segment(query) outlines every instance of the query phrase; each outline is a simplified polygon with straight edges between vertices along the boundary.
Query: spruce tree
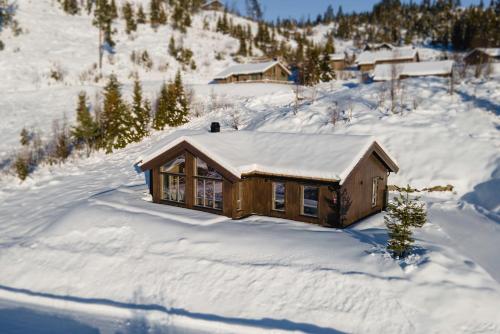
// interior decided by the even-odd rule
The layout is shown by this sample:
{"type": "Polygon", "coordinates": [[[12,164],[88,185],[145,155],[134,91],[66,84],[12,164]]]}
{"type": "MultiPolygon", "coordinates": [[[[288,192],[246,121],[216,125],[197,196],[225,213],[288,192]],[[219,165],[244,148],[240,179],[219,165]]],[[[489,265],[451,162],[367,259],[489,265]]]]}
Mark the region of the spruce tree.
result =
{"type": "Polygon", "coordinates": [[[111,0],[109,7],[109,14],[112,20],[117,19],[118,17],[118,12],[117,7],[115,1],[116,0],[111,0]]]}
{"type": "Polygon", "coordinates": [[[126,33],[129,34],[132,32],[137,30],[137,25],[136,21],[134,17],[134,11],[132,5],[127,1],[124,5],[122,11],[123,11],[123,15],[126,23],[126,33]]]}
{"type": "Polygon", "coordinates": [[[156,130],[163,130],[170,122],[171,106],[173,105],[171,91],[171,84],[168,85],[164,82],[161,87],[159,96],[157,100],[156,105],[155,116],[153,122],[153,128],[156,130]]]}
{"type": "Polygon", "coordinates": [[[144,10],[142,4],[139,4],[139,6],[137,12],[137,24],[145,24],[146,22],[146,16],[144,12],[144,10]]]}
{"type": "Polygon", "coordinates": [[[178,71],[175,78],[172,91],[174,101],[175,101],[170,126],[179,126],[188,122],[189,108],[187,98],[185,94],[183,85],[180,71],[178,71]]]}
{"type": "Polygon", "coordinates": [[[325,50],[322,56],[320,64],[320,72],[321,72],[320,76],[320,80],[324,82],[326,82],[330,81],[335,78],[335,73],[331,67],[331,59],[329,54],[326,49],[325,50]]]}
{"type": "Polygon", "coordinates": [[[87,105],[87,98],[85,92],[81,92],[78,96],[77,113],[77,124],[72,129],[72,135],[76,143],[78,144],[82,143],[85,144],[87,152],[87,156],[90,155],[91,150],[95,148],[96,140],[99,133],[99,127],[97,123],[93,118],[87,105]]]}
{"type": "Polygon", "coordinates": [[[132,137],[130,128],[132,123],[129,107],[124,102],[121,95],[121,86],[115,75],[111,75],[107,84],[104,89],[104,104],[102,114],[102,136],[103,142],[102,144],[107,153],[111,153],[114,149],[122,148],[132,141],[131,138],[132,137]]]}
{"type": "Polygon", "coordinates": [[[142,93],[142,87],[137,77],[134,83],[133,95],[132,110],[132,117],[133,121],[132,132],[133,141],[139,141],[143,138],[148,135],[149,131],[150,113],[150,109],[149,102],[143,100],[142,93]]]}
{"type": "Polygon", "coordinates": [[[413,191],[409,185],[405,188],[401,189],[398,197],[394,197],[394,201],[388,204],[386,217],[384,217],[385,223],[389,231],[389,239],[387,247],[394,257],[401,258],[406,257],[411,252],[414,241],[412,234],[412,229],[422,227],[425,223],[427,218],[424,204],[419,202],[419,198],[411,199],[408,194],[413,191]]]}

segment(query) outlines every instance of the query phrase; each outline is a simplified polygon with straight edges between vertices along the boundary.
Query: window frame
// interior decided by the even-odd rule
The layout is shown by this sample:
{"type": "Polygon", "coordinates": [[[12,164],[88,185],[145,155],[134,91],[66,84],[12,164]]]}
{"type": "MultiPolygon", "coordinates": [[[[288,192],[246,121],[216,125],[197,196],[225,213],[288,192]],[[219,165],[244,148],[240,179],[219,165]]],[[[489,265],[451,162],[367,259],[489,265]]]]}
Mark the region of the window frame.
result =
{"type": "Polygon", "coordinates": [[[241,182],[238,182],[237,197],[237,211],[243,211],[243,181],[239,181],[241,182]]]}
{"type": "Polygon", "coordinates": [[[281,212],[286,212],[286,182],[274,181],[272,183],[272,207],[271,205],[272,211],[281,212]],[[284,189],[283,205],[283,209],[280,209],[276,208],[276,201],[277,203],[276,196],[276,185],[279,185],[277,184],[282,184],[284,189]]]}
{"type": "Polygon", "coordinates": [[[378,200],[379,179],[379,177],[373,177],[372,180],[372,186],[371,203],[371,207],[373,208],[377,206],[378,200]]]}
{"type": "Polygon", "coordinates": [[[186,168],[186,158],[185,153],[183,153],[168,161],[159,168],[159,172],[161,181],[161,189],[160,200],[180,204],[186,204],[186,187],[187,183],[186,168]],[[184,173],[180,173],[166,172],[162,170],[164,165],[170,162],[177,160],[177,159],[182,156],[184,160],[184,173]],[[176,187],[176,194],[177,200],[171,198],[170,191],[167,193],[165,193],[165,183],[167,178],[175,181],[176,187]],[[184,180],[184,189],[182,193],[180,187],[181,182],[180,181],[182,177],[184,180]]]}
{"type": "Polygon", "coordinates": [[[302,185],[300,186],[301,192],[301,207],[300,212],[302,216],[304,216],[314,218],[319,218],[320,194],[320,188],[319,186],[311,185],[302,185]],[[311,188],[315,188],[317,191],[317,196],[316,215],[305,213],[304,207],[305,209],[305,189],[306,187],[311,188]]]}
{"type": "Polygon", "coordinates": [[[194,187],[194,206],[201,208],[212,210],[222,211],[224,206],[223,185],[223,177],[216,169],[212,167],[201,158],[195,157],[194,160],[194,175],[193,179],[194,187]],[[217,173],[219,177],[202,176],[198,175],[198,161],[202,161],[207,167],[213,169],[217,173]],[[221,200],[219,201],[216,200],[216,191],[215,191],[217,183],[220,183],[221,191],[221,200]],[[207,196],[207,183],[212,183],[213,195],[211,199],[207,196]],[[199,191],[198,181],[203,181],[203,186],[202,197],[198,197],[198,189],[199,191]],[[199,204],[198,199],[202,199],[202,204],[199,204]],[[211,206],[208,205],[209,201],[213,201],[211,206]],[[216,203],[220,203],[220,207],[217,207],[216,203]]]}

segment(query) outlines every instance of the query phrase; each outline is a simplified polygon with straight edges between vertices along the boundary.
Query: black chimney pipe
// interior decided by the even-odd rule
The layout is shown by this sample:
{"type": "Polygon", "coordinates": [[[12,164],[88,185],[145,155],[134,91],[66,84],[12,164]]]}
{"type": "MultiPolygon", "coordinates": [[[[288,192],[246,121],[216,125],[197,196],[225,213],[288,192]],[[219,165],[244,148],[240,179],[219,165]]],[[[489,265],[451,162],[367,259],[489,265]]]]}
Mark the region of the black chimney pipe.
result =
{"type": "Polygon", "coordinates": [[[211,123],[210,132],[213,133],[219,133],[220,131],[220,126],[219,122],[213,122],[211,123]]]}

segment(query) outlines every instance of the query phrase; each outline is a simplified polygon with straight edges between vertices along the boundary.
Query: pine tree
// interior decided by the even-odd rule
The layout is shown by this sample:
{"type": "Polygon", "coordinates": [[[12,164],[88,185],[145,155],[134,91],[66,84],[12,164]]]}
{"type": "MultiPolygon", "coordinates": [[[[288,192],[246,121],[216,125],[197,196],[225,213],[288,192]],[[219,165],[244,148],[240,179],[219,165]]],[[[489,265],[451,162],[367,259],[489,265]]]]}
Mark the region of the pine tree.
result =
{"type": "Polygon", "coordinates": [[[122,11],[123,11],[123,15],[126,23],[126,33],[129,34],[132,32],[137,30],[137,25],[136,21],[134,17],[134,11],[132,6],[127,0],[124,5],[122,11]]]}
{"type": "Polygon", "coordinates": [[[99,69],[103,68],[102,67],[103,47],[103,40],[110,47],[114,47],[115,44],[112,38],[113,31],[112,30],[112,23],[113,19],[110,10],[110,6],[107,0],[96,0],[95,4],[93,24],[99,29],[99,69]]]}
{"type": "Polygon", "coordinates": [[[132,109],[133,127],[132,132],[133,141],[139,141],[148,135],[149,131],[150,114],[150,110],[149,101],[143,101],[142,94],[142,88],[139,80],[137,78],[134,82],[133,96],[132,109]]]}
{"type": "Polygon", "coordinates": [[[389,231],[389,239],[387,248],[396,258],[406,257],[411,251],[414,240],[412,237],[412,228],[421,228],[425,223],[427,218],[424,204],[419,202],[419,198],[413,199],[409,198],[409,193],[413,191],[409,185],[405,188],[401,189],[398,197],[394,197],[394,201],[388,204],[386,217],[384,217],[385,223],[389,231]]]}
{"type": "Polygon", "coordinates": [[[116,19],[118,18],[118,14],[117,7],[115,1],[116,0],[111,0],[109,7],[109,14],[112,20],[116,19]]]}
{"type": "Polygon", "coordinates": [[[63,10],[67,13],[71,15],[75,15],[78,14],[80,9],[79,8],[78,1],[76,0],[64,0],[62,6],[63,4],[63,10]]]}
{"type": "Polygon", "coordinates": [[[324,82],[326,82],[330,81],[335,78],[335,73],[331,67],[331,59],[329,54],[326,49],[325,50],[322,56],[320,66],[320,70],[321,74],[320,75],[320,80],[324,82]]]}
{"type": "Polygon", "coordinates": [[[178,71],[175,78],[172,91],[173,95],[173,99],[175,100],[170,126],[179,126],[188,122],[189,108],[187,99],[185,94],[180,71],[178,71]]]}
{"type": "Polygon", "coordinates": [[[87,152],[87,156],[89,156],[92,149],[94,149],[96,145],[96,140],[99,133],[99,127],[97,123],[93,118],[87,105],[87,98],[85,92],[81,92],[78,96],[77,113],[77,124],[72,129],[72,135],[76,143],[78,144],[82,143],[85,144],[87,152]]]}
{"type": "Polygon", "coordinates": [[[20,142],[22,146],[27,146],[30,144],[32,135],[30,133],[27,129],[23,127],[20,134],[20,142]]]}
{"type": "Polygon", "coordinates": [[[129,108],[122,99],[121,92],[121,86],[115,75],[111,75],[107,84],[104,89],[104,104],[102,114],[102,136],[103,142],[102,144],[107,153],[111,153],[114,149],[122,148],[132,141],[131,128],[132,120],[129,108]]]}
{"type": "Polygon", "coordinates": [[[171,107],[173,104],[171,90],[171,84],[168,85],[164,82],[161,87],[159,96],[157,100],[154,120],[153,121],[153,128],[156,130],[163,130],[170,122],[171,107]]]}
{"type": "Polygon", "coordinates": [[[240,44],[239,49],[237,54],[243,56],[247,56],[248,51],[247,50],[246,41],[244,37],[241,37],[240,40],[240,44]]]}
{"type": "Polygon", "coordinates": [[[144,10],[142,4],[139,4],[138,10],[137,13],[137,24],[145,24],[146,22],[146,16],[144,12],[144,10]]]}
{"type": "Polygon", "coordinates": [[[335,53],[334,39],[332,34],[328,34],[327,40],[325,46],[325,52],[329,53],[327,54],[331,54],[335,53]]]}
{"type": "Polygon", "coordinates": [[[177,51],[175,40],[173,36],[174,35],[172,35],[169,41],[168,50],[170,55],[173,57],[177,58],[178,54],[178,49],[177,51]]]}

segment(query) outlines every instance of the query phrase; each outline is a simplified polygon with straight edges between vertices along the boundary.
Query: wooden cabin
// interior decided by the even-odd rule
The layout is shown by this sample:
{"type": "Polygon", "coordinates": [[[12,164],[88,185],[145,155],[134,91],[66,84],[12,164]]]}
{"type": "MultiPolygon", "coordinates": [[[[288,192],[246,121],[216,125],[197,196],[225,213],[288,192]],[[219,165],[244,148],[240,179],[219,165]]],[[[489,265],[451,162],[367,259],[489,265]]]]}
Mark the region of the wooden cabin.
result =
{"type": "Polygon", "coordinates": [[[469,65],[496,63],[500,62],[500,48],[476,48],[469,52],[464,58],[464,62],[469,65]]]}
{"type": "Polygon", "coordinates": [[[436,76],[439,77],[450,77],[453,73],[454,62],[451,60],[447,60],[443,61],[435,61],[427,62],[392,64],[382,64],[376,65],[373,74],[373,81],[389,81],[393,79],[404,79],[414,77],[436,76]]]}
{"type": "Polygon", "coordinates": [[[201,7],[202,11],[203,10],[224,11],[225,7],[223,3],[221,1],[217,0],[212,0],[210,1],[206,1],[201,7]]]}
{"type": "Polygon", "coordinates": [[[230,67],[220,73],[214,78],[213,82],[218,84],[229,83],[254,82],[281,82],[285,83],[289,82],[289,77],[291,73],[285,65],[278,61],[269,61],[265,62],[241,64],[230,67]]]}
{"type": "Polygon", "coordinates": [[[346,57],[345,53],[336,53],[330,55],[330,66],[332,70],[337,71],[341,71],[345,69],[346,65],[346,57]]]}
{"type": "Polygon", "coordinates": [[[377,43],[379,44],[373,43],[366,43],[364,49],[363,47],[363,51],[373,51],[388,50],[392,50],[396,48],[391,44],[389,43],[377,43]]]}
{"type": "Polygon", "coordinates": [[[213,133],[206,131],[177,131],[162,140],[139,160],[138,165],[143,171],[149,173],[150,189],[154,203],[176,206],[219,214],[236,220],[252,215],[258,215],[288,219],[330,227],[346,227],[361,219],[384,209],[387,199],[387,183],[389,172],[398,172],[398,165],[371,136],[358,136],[236,131],[213,133]]]}
{"type": "Polygon", "coordinates": [[[420,61],[418,53],[415,49],[403,48],[388,50],[374,51],[364,51],[357,57],[356,62],[358,69],[362,72],[366,72],[373,71],[376,65],[380,64],[384,64],[418,62],[420,61]]]}

